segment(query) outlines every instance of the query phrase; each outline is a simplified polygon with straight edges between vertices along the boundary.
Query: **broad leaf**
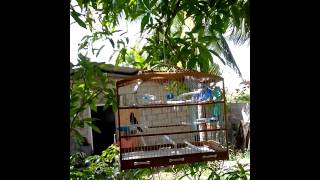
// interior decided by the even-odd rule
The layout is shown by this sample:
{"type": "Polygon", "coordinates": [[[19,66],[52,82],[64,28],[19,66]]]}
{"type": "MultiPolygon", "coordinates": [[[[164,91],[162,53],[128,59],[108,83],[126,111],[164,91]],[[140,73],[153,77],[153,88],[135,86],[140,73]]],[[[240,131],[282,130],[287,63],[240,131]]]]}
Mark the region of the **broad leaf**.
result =
{"type": "Polygon", "coordinates": [[[86,25],[83,20],[82,20],[79,18],[80,14],[75,11],[73,11],[72,10],[71,15],[78,24],[82,27],[86,29],[86,25]]]}
{"type": "Polygon", "coordinates": [[[95,132],[100,133],[101,133],[101,131],[96,125],[92,124],[90,126],[95,132]]]}
{"type": "Polygon", "coordinates": [[[90,109],[95,112],[97,112],[97,107],[95,101],[93,101],[90,105],[90,109]]]}
{"type": "MultiPolygon", "coordinates": [[[[206,60],[211,62],[212,64],[213,62],[213,60],[211,55],[209,51],[206,47],[202,46],[199,47],[200,57],[204,60],[206,60]]],[[[205,69],[207,69],[206,67],[205,69]]]]}
{"type": "Polygon", "coordinates": [[[151,0],[143,0],[143,4],[145,5],[147,9],[150,9],[150,6],[149,1],[151,0]]]}
{"type": "Polygon", "coordinates": [[[83,0],[76,0],[82,11],[83,7],[83,0]]]}
{"type": "Polygon", "coordinates": [[[240,27],[240,19],[241,17],[240,12],[237,6],[233,6],[232,5],[231,10],[233,16],[233,20],[236,26],[236,27],[240,27]]]}
{"type": "Polygon", "coordinates": [[[73,138],[78,144],[82,145],[84,143],[84,139],[82,135],[81,135],[79,131],[73,128],[70,129],[71,137],[73,137],[73,138]]]}
{"type": "Polygon", "coordinates": [[[140,29],[141,33],[143,32],[146,25],[149,21],[150,15],[148,12],[143,18],[141,22],[141,31],[140,29]]]}
{"type": "Polygon", "coordinates": [[[190,58],[188,62],[187,63],[187,68],[190,69],[194,69],[197,62],[197,59],[195,58],[190,58]]]}

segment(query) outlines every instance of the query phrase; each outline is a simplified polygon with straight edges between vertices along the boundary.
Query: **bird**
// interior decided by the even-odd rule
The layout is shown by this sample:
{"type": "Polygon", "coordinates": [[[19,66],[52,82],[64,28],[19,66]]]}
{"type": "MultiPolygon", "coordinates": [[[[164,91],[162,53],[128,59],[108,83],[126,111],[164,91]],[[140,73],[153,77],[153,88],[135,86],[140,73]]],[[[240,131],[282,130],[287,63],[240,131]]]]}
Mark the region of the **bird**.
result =
{"type": "MultiPolygon", "coordinates": [[[[138,122],[136,118],[137,117],[135,117],[133,112],[131,112],[130,117],[130,123],[133,124],[138,124],[138,122]]],[[[138,131],[143,132],[143,131],[138,125],[137,127],[138,131]]]]}

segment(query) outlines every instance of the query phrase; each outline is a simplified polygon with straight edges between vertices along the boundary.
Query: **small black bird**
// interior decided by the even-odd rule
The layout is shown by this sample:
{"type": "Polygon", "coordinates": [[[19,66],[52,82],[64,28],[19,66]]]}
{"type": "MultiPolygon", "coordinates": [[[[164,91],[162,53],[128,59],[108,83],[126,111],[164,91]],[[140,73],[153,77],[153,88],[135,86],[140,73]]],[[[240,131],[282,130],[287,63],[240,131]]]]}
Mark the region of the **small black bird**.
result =
{"type": "MultiPolygon", "coordinates": [[[[131,112],[130,117],[130,123],[133,124],[138,124],[138,122],[136,118],[137,117],[135,117],[133,112],[131,112]]],[[[137,128],[140,132],[144,132],[143,131],[138,125],[137,128]]]]}

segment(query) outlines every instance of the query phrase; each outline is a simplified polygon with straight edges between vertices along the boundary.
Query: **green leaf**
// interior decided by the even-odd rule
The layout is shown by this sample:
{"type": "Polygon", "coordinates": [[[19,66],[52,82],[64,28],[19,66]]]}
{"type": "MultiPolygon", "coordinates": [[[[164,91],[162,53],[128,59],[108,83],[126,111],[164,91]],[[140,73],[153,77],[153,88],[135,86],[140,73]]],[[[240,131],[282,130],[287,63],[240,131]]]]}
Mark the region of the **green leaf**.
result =
{"type": "Polygon", "coordinates": [[[150,7],[149,0],[143,0],[144,5],[149,9],[150,9],[150,7]]]}
{"type": "Polygon", "coordinates": [[[82,145],[84,141],[84,139],[82,135],[81,135],[79,131],[73,128],[70,129],[71,137],[73,137],[73,138],[78,144],[82,145]]]}
{"type": "Polygon", "coordinates": [[[245,171],[242,165],[243,164],[237,163],[238,168],[239,168],[242,173],[245,173],[245,171]]]}
{"type": "Polygon", "coordinates": [[[86,41],[82,43],[79,45],[78,51],[79,51],[84,48],[88,45],[88,41],[86,41]]]}
{"type": "Polygon", "coordinates": [[[240,27],[240,19],[241,17],[240,12],[237,6],[233,6],[232,5],[231,10],[233,16],[233,20],[236,26],[236,27],[240,27]]]}
{"type": "Polygon", "coordinates": [[[185,45],[181,50],[180,52],[183,54],[184,54],[188,53],[189,49],[188,50],[189,46],[185,45]]]}
{"type": "Polygon", "coordinates": [[[112,100],[108,97],[103,108],[103,111],[107,110],[110,106],[110,101],[112,100]]]}
{"type": "Polygon", "coordinates": [[[124,48],[125,46],[125,44],[122,39],[121,39],[117,41],[117,47],[120,48],[120,44],[122,44],[124,48]]]}
{"type": "Polygon", "coordinates": [[[93,101],[90,105],[91,110],[94,110],[92,111],[97,112],[97,107],[95,101],[93,101]]]}
{"type": "Polygon", "coordinates": [[[178,14],[177,12],[177,17],[180,22],[184,23],[184,13],[183,12],[179,12],[178,14]]]}
{"type": "Polygon", "coordinates": [[[114,41],[110,38],[107,39],[110,41],[110,42],[113,48],[115,47],[114,41]]]}
{"type": "Polygon", "coordinates": [[[229,180],[238,180],[238,177],[236,176],[231,176],[229,180]]]}
{"type": "Polygon", "coordinates": [[[141,31],[140,29],[141,33],[143,32],[146,25],[149,21],[150,14],[148,12],[143,18],[141,22],[141,31]]]}
{"type": "Polygon", "coordinates": [[[177,43],[186,44],[186,41],[184,39],[178,38],[174,38],[174,39],[177,43]]]}
{"type": "Polygon", "coordinates": [[[112,106],[113,113],[114,112],[116,112],[118,108],[117,103],[113,103],[112,106]]]}
{"type": "Polygon", "coordinates": [[[189,36],[191,40],[195,40],[194,36],[192,32],[186,32],[187,33],[185,34],[189,36]]]}
{"type": "Polygon", "coordinates": [[[77,102],[79,100],[79,96],[78,96],[74,94],[72,96],[71,94],[70,103],[70,104],[73,103],[77,102]]]}
{"type": "Polygon", "coordinates": [[[92,7],[96,10],[97,8],[97,0],[91,0],[92,7]]]}
{"type": "Polygon", "coordinates": [[[208,50],[221,60],[221,61],[225,66],[225,62],[223,58],[216,52],[212,50],[208,50]]]}
{"type": "Polygon", "coordinates": [[[126,48],[122,48],[121,53],[123,57],[124,59],[126,54],[127,49],[126,48]]]}
{"type": "Polygon", "coordinates": [[[213,63],[213,60],[211,55],[209,51],[206,47],[202,46],[199,47],[200,57],[202,57],[203,60],[207,60],[208,62],[208,60],[213,63]]]}
{"type": "Polygon", "coordinates": [[[115,62],[115,66],[117,66],[122,63],[121,52],[121,50],[118,54],[118,55],[115,62]]]}
{"type": "MultiPolygon", "coordinates": [[[[185,177],[189,175],[190,174],[184,174],[183,176],[179,177],[179,179],[177,180],[181,180],[185,177]]],[[[190,178],[189,177],[189,179],[190,179],[190,178]]]]}
{"type": "Polygon", "coordinates": [[[105,46],[106,45],[102,45],[99,49],[96,55],[97,58],[100,52],[105,46]]]}
{"type": "Polygon", "coordinates": [[[81,9],[82,11],[83,7],[83,0],[77,0],[77,2],[79,6],[81,9]]]}
{"type": "Polygon", "coordinates": [[[92,124],[90,124],[91,127],[95,132],[100,133],[101,133],[101,131],[96,125],[92,124]]]}
{"type": "Polygon", "coordinates": [[[154,7],[154,6],[157,2],[157,0],[151,0],[150,5],[151,8],[154,7]]]}
{"type": "Polygon", "coordinates": [[[85,39],[87,39],[91,37],[92,36],[87,35],[85,36],[80,40],[83,41],[85,39]]]}
{"type": "Polygon", "coordinates": [[[188,62],[187,63],[187,69],[194,69],[197,62],[197,59],[193,58],[190,58],[188,62]]]}
{"type": "Polygon", "coordinates": [[[86,24],[83,22],[85,21],[83,21],[79,18],[80,14],[75,11],[73,11],[72,10],[71,15],[76,22],[82,27],[86,29],[86,24]]]}
{"type": "Polygon", "coordinates": [[[201,33],[202,35],[204,31],[204,26],[200,25],[196,25],[192,30],[192,33],[199,33],[201,37],[201,33]]]}
{"type": "Polygon", "coordinates": [[[214,22],[213,26],[214,24],[213,28],[214,30],[219,32],[222,33],[223,33],[224,23],[220,16],[221,15],[217,15],[215,16],[214,17],[214,22]]]}
{"type": "Polygon", "coordinates": [[[215,173],[214,172],[210,172],[212,173],[208,176],[208,180],[213,179],[215,177],[215,173]]]}
{"type": "Polygon", "coordinates": [[[202,36],[204,37],[199,37],[199,41],[204,42],[211,42],[217,39],[213,36],[202,36]]]}
{"type": "Polygon", "coordinates": [[[201,72],[208,72],[209,68],[209,63],[208,59],[204,59],[203,56],[199,56],[198,64],[200,68],[201,72]]]}
{"type": "Polygon", "coordinates": [[[85,85],[83,82],[82,84],[78,85],[79,88],[84,89],[85,85]]]}
{"type": "Polygon", "coordinates": [[[231,19],[227,18],[224,18],[222,22],[223,26],[222,27],[222,33],[225,33],[229,26],[229,20],[231,19]]]}

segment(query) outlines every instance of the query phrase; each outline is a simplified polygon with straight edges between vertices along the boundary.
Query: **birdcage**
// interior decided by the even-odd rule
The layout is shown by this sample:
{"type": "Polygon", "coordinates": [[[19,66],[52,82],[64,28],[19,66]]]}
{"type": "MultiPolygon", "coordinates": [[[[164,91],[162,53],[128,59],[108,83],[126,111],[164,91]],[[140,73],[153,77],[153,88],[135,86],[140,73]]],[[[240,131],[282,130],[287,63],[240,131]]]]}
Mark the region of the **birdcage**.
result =
{"type": "Polygon", "coordinates": [[[150,71],[146,71],[138,75],[116,82],[118,100],[117,127],[117,142],[120,146],[120,157],[121,169],[129,169],[172,165],[176,164],[228,159],[226,116],[226,110],[224,84],[223,78],[205,73],[193,71],[176,71],[172,72],[150,71]]]}

